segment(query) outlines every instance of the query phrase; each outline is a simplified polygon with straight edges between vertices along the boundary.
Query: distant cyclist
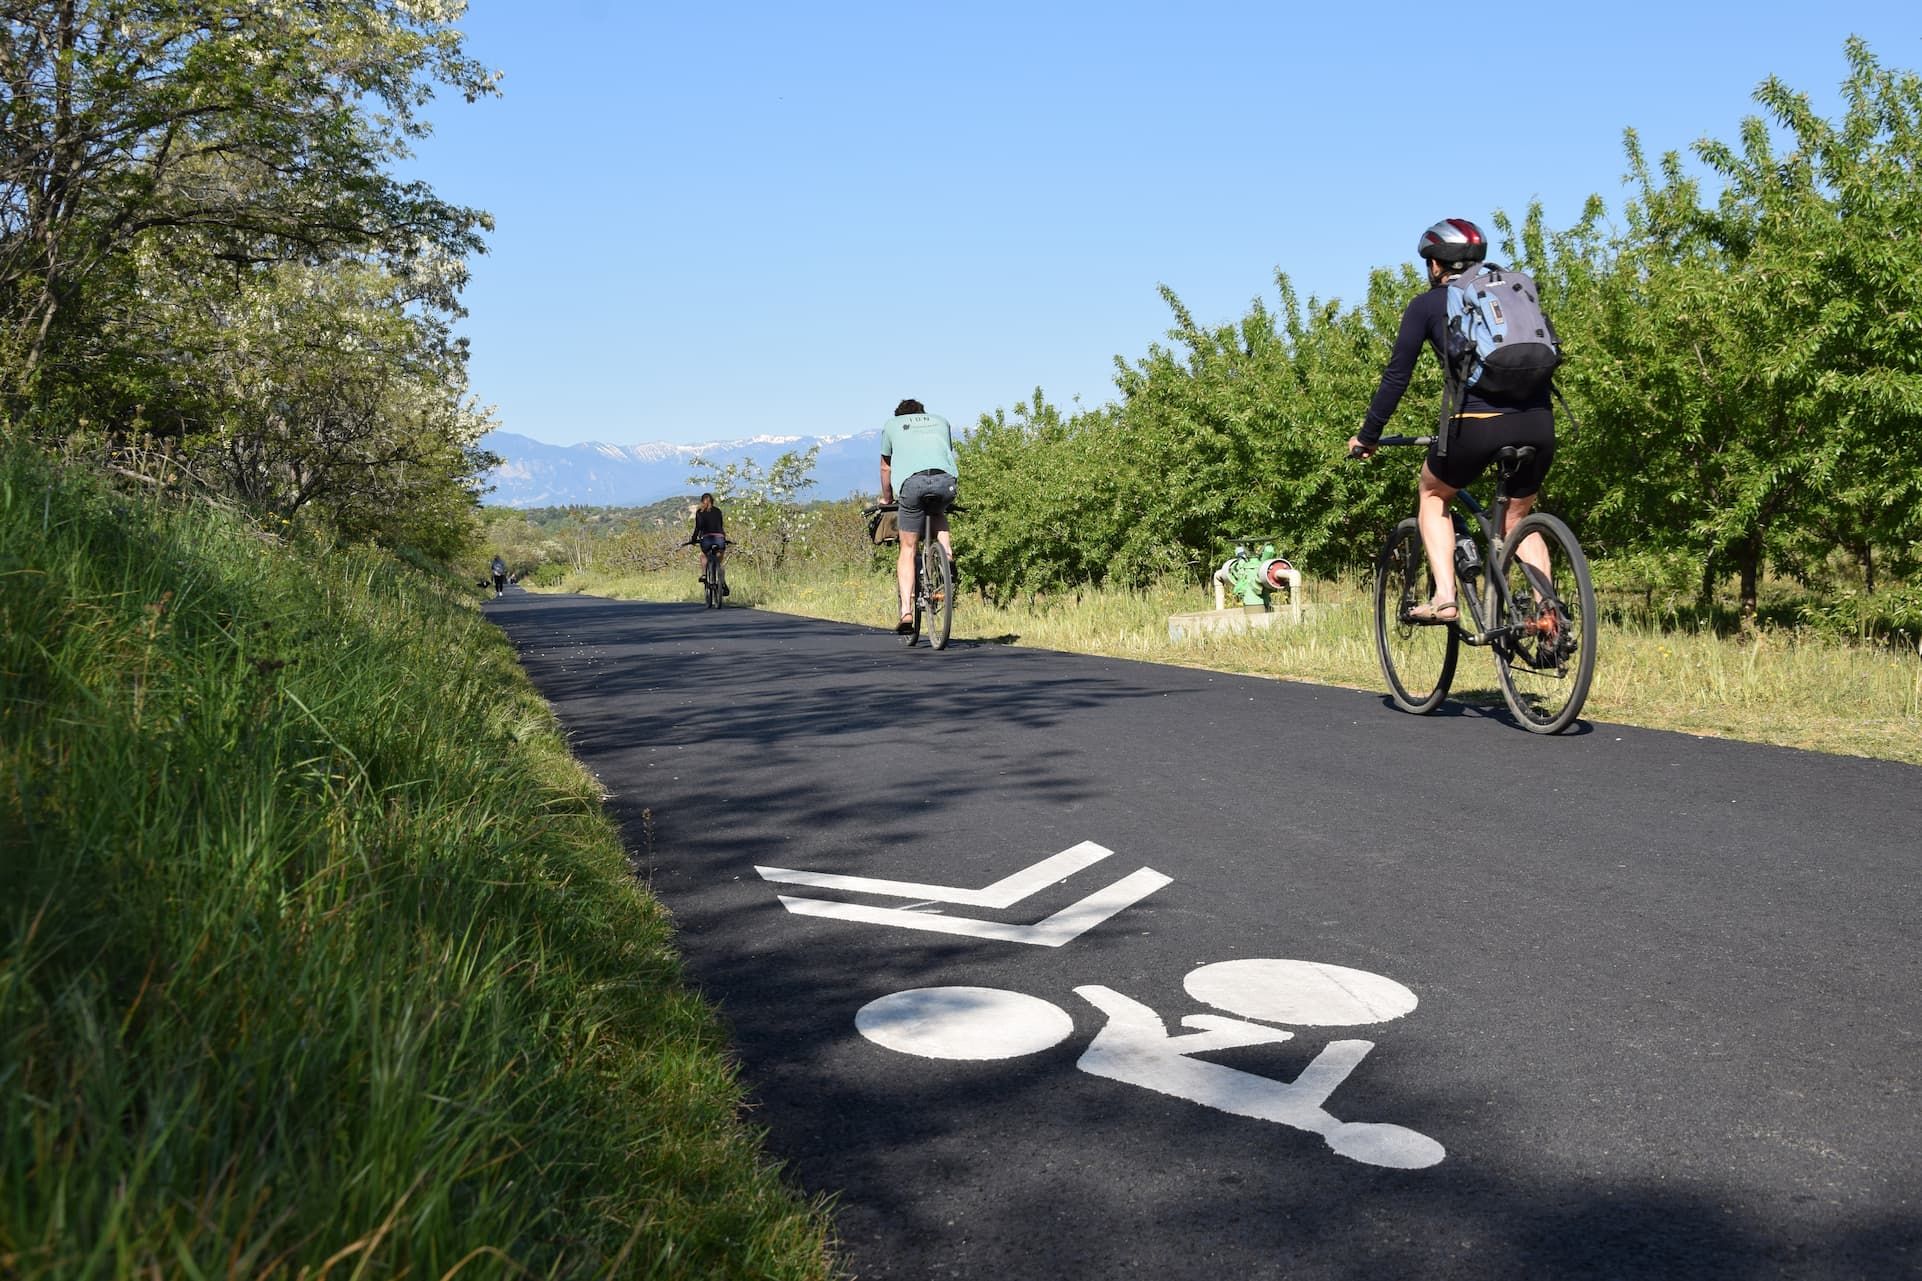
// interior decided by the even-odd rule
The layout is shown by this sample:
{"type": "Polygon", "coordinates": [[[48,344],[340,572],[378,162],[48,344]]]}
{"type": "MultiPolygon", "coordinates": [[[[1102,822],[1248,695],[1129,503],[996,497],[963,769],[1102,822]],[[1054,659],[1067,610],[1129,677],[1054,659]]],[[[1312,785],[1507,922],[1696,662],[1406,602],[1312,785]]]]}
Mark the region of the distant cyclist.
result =
{"type": "MultiPolygon", "coordinates": [[[[725,561],[727,540],[725,534],[723,511],[716,505],[714,494],[705,491],[700,497],[694,516],[693,530],[689,541],[698,547],[703,557],[711,550],[715,552],[715,563],[717,568],[725,561]]],[[[706,584],[705,559],[702,573],[696,581],[706,584]]],[[[723,595],[731,594],[724,583],[721,589],[723,595]]]]}
{"type": "Polygon", "coordinates": [[[897,502],[900,542],[897,560],[899,619],[896,632],[906,635],[914,630],[913,598],[917,547],[924,531],[935,536],[950,559],[953,552],[946,511],[957,497],[958,467],[949,420],[927,412],[919,400],[903,399],[884,427],[881,446],[880,487],[882,503],[897,502]],[[892,479],[897,472],[903,477],[897,491],[892,479]]]}
{"type": "Polygon", "coordinates": [[[490,570],[496,597],[504,595],[509,573],[508,567],[501,556],[496,555],[491,562],[490,570]]]}
{"type": "MultiPolygon", "coordinates": [[[[1514,402],[1486,399],[1473,388],[1455,389],[1451,401],[1456,411],[1441,432],[1453,432],[1444,454],[1432,444],[1420,477],[1417,518],[1434,583],[1433,599],[1408,611],[1416,621],[1444,623],[1458,619],[1453,558],[1454,530],[1448,507],[1455,494],[1478,478],[1502,447],[1532,445],[1536,454],[1518,470],[1509,485],[1510,501],[1504,519],[1503,536],[1533,508],[1556,451],[1550,384],[1545,381],[1534,393],[1514,402]]],[[[1405,308],[1392,352],[1359,432],[1348,441],[1350,450],[1372,458],[1383,431],[1406,390],[1424,342],[1433,348],[1449,377],[1445,345],[1448,283],[1485,259],[1488,243],[1480,228],[1468,220],[1450,218],[1430,226],[1418,240],[1418,255],[1425,260],[1430,287],[1405,308]]],[[[1534,562],[1530,547],[1523,546],[1522,559],[1534,562]]]]}

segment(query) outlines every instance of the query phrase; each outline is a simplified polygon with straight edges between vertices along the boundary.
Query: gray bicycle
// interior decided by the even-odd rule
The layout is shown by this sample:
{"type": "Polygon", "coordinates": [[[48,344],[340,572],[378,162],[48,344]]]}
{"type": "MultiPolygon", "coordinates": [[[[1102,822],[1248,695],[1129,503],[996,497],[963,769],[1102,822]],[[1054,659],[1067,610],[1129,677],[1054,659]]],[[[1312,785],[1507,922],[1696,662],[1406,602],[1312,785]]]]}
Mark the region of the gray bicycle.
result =
{"type": "MultiPolygon", "coordinates": [[[[1375,634],[1379,661],[1395,706],[1414,714],[1428,714],[1443,702],[1453,680],[1461,643],[1489,648],[1504,699],[1523,727],[1535,733],[1557,734],[1576,722],[1589,691],[1595,664],[1595,598],[1589,562],[1566,523],[1546,512],[1531,511],[1503,538],[1498,534],[1510,499],[1507,488],[1518,468],[1534,455],[1533,446],[1510,446],[1496,453],[1497,483],[1492,511],[1464,489],[1457,494],[1455,564],[1462,617],[1447,622],[1415,618],[1410,611],[1432,599],[1434,583],[1415,517],[1403,520],[1393,529],[1376,561],[1374,592],[1375,634]],[[1539,540],[1526,560],[1520,550],[1531,540],[1539,540]]],[[[1378,441],[1382,447],[1427,446],[1433,437],[1388,436],[1378,441]]]]}

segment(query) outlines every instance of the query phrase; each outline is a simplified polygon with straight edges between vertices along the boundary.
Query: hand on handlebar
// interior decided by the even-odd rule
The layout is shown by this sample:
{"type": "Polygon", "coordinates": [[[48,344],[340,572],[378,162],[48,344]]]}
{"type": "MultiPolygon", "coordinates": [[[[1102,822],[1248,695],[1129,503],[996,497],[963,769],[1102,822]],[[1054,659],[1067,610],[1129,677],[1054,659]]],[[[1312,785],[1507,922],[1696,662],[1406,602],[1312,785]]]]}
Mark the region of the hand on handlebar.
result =
{"type": "Polygon", "coordinates": [[[1364,442],[1357,436],[1351,436],[1348,446],[1348,458],[1371,459],[1380,448],[1409,446],[1424,447],[1429,446],[1435,438],[1431,436],[1385,435],[1373,442],[1364,442]]]}

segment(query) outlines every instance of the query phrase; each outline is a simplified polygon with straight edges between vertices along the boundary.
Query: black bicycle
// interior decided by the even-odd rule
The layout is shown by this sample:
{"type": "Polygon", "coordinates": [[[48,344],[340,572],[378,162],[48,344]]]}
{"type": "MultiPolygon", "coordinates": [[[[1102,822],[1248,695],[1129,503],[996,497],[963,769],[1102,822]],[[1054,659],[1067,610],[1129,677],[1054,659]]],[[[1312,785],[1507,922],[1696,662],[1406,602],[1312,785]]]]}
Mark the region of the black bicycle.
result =
{"type": "MultiPolygon", "coordinates": [[[[902,638],[905,645],[912,648],[921,637],[925,621],[930,647],[936,650],[945,649],[950,637],[956,592],[953,560],[937,538],[930,534],[923,534],[915,562],[915,578],[912,596],[911,629],[902,638]]],[[[898,510],[898,504],[888,503],[865,508],[864,512],[871,517],[879,513],[898,510]]],[[[964,512],[965,508],[952,504],[943,509],[950,514],[964,512]]]]}
{"type": "Polygon", "coordinates": [[[719,535],[706,535],[701,542],[690,536],[689,543],[700,547],[703,554],[703,567],[700,579],[704,590],[705,608],[716,609],[723,608],[723,598],[729,594],[725,574],[723,553],[726,547],[734,545],[733,541],[719,535]]]}
{"type": "MultiPolygon", "coordinates": [[[[1503,540],[1498,533],[1510,498],[1507,488],[1518,468],[1534,455],[1533,446],[1509,446],[1496,454],[1498,476],[1492,512],[1465,490],[1456,495],[1460,510],[1454,512],[1458,619],[1443,621],[1413,617],[1411,611],[1431,601],[1435,587],[1415,517],[1402,520],[1392,531],[1375,564],[1374,613],[1378,657],[1396,707],[1421,715],[1438,708],[1448,693],[1462,643],[1487,647],[1493,656],[1503,697],[1524,728],[1537,733],[1558,733],[1576,721],[1589,691],[1595,663],[1595,598],[1589,564],[1570,528],[1557,517],[1537,510],[1522,518],[1503,540]]],[[[1378,441],[1382,447],[1427,446],[1433,437],[1389,436],[1378,441]]]]}

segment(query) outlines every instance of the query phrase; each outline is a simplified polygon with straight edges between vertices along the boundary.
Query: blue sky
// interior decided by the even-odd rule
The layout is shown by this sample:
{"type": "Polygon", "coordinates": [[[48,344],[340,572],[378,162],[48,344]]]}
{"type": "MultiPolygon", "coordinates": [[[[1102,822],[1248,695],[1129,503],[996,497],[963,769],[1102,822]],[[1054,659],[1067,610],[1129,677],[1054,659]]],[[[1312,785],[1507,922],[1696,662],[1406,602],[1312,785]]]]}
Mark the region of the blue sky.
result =
{"type": "Polygon", "coordinates": [[[1043,386],[1052,401],[1110,400],[1114,357],[1138,358],[1170,325],[1155,286],[1169,284],[1203,323],[1232,321],[1285,270],[1304,295],[1358,297],[1370,268],[1405,261],[1429,221],[1544,203],[1551,225],[1570,223],[1591,191],[1620,208],[1623,129],[1634,126],[1652,153],[1734,133],[1758,82],[1775,73],[1833,112],[1848,34],[1862,34],[1887,66],[1922,68],[1922,6],[1912,1],[1815,5],[1782,3],[1460,6],[1489,19],[1477,37],[1453,41],[1424,32],[1447,7],[1429,3],[1194,3],[673,4],[588,0],[470,0],[468,50],[505,73],[501,99],[435,105],[436,132],[408,168],[449,198],[492,211],[499,223],[466,295],[473,389],[509,430],[552,443],[717,440],[762,433],[837,434],[877,427],[900,397],[915,395],[962,426],[1043,386]],[[1507,65],[1534,97],[1523,119],[1488,123],[1485,161],[1446,160],[1506,98],[1484,64],[1507,65]]]}

